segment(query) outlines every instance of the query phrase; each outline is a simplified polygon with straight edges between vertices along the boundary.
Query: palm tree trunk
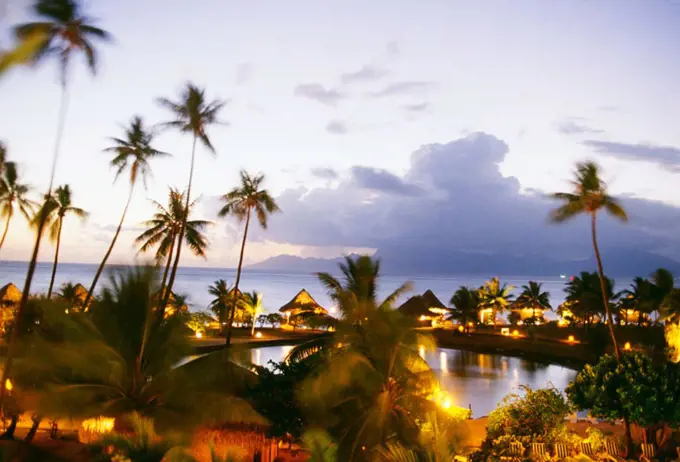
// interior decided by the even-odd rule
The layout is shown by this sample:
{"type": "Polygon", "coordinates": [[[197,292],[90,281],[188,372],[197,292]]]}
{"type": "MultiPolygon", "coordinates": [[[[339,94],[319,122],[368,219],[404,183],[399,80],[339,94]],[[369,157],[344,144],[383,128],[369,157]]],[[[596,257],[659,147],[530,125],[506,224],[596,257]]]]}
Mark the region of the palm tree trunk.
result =
{"type": "Polygon", "coordinates": [[[32,442],[32,441],[36,434],[40,424],[42,420],[42,417],[37,415],[32,417],[32,425],[24,439],[24,441],[28,442],[32,442]]]}
{"type": "Polygon", "coordinates": [[[229,346],[231,341],[232,326],[235,315],[238,290],[240,279],[244,254],[245,247],[249,225],[250,215],[250,209],[248,209],[246,217],[246,221],[242,243],[237,271],[237,275],[234,289],[234,293],[231,310],[230,317],[227,328],[227,334],[226,345],[229,346]]]}
{"type": "Polygon", "coordinates": [[[608,321],[608,325],[614,348],[615,355],[619,364],[621,363],[620,353],[614,330],[613,318],[610,311],[609,302],[607,295],[604,271],[597,242],[596,225],[596,214],[591,214],[591,228],[592,242],[597,263],[601,289],[606,316],[608,321]]]}
{"type": "MultiPolygon", "coordinates": [[[[618,363],[621,364],[621,357],[619,347],[616,339],[612,315],[610,311],[609,302],[606,290],[605,277],[601,257],[597,243],[596,224],[596,214],[591,214],[591,230],[592,240],[598,268],[600,283],[608,325],[614,348],[615,355],[618,363]]],[[[631,455],[633,451],[630,424],[628,417],[625,413],[623,417],[624,429],[624,433],[627,455],[631,455]]]]}
{"type": "Polygon", "coordinates": [[[110,245],[101,262],[94,277],[93,281],[83,304],[83,309],[87,310],[91,299],[94,293],[98,281],[104,269],[108,259],[110,256],[121,231],[127,212],[133,196],[134,186],[134,182],[130,187],[129,195],[118,226],[110,245]]]}
{"type": "Polygon", "coordinates": [[[51,298],[52,293],[57,269],[58,261],[60,246],[60,240],[63,222],[63,217],[59,217],[59,221],[57,239],[56,244],[55,253],[51,278],[49,286],[47,298],[51,298]]]}
{"type": "Polygon", "coordinates": [[[167,279],[174,252],[176,237],[173,232],[171,236],[171,246],[168,252],[168,255],[162,280],[159,295],[159,302],[164,296],[164,289],[167,279]]]}
{"type": "MultiPolygon", "coordinates": [[[[35,242],[28,268],[21,299],[15,317],[15,326],[12,330],[9,341],[0,386],[0,402],[2,402],[6,392],[6,385],[7,379],[10,375],[13,362],[14,352],[19,335],[19,329],[15,327],[22,325],[24,315],[30,292],[32,281],[37,263],[41,241],[47,219],[47,214],[45,209],[39,216],[35,242]]],[[[63,76],[62,83],[62,87],[61,104],[51,170],[51,175],[47,192],[46,198],[51,196],[57,164],[59,156],[65,123],[68,97],[67,86],[67,79],[63,76]]],[[[62,76],[66,74],[64,69],[62,76]]]]}
{"type": "Polygon", "coordinates": [[[192,150],[189,179],[184,214],[178,236],[178,242],[176,256],[165,293],[159,312],[162,319],[172,291],[180,259],[183,240],[189,213],[189,209],[195,161],[195,152],[197,137],[194,135],[192,150]]]}
{"type": "Polygon", "coordinates": [[[9,214],[7,217],[7,222],[1,239],[0,240],[0,249],[1,249],[5,241],[6,237],[7,236],[10,223],[12,216],[12,212],[11,208],[9,214]]]}

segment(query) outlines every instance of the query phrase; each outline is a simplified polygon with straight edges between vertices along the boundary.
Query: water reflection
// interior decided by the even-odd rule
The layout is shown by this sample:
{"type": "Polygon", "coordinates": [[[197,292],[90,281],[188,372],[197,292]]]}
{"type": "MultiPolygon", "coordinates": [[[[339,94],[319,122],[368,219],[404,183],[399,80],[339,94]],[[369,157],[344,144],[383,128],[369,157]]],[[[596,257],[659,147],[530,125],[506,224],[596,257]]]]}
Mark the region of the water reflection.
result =
{"type": "MultiPolygon", "coordinates": [[[[442,387],[451,397],[453,404],[465,408],[471,406],[474,417],[487,415],[503,397],[510,393],[517,392],[520,385],[527,385],[533,388],[541,388],[551,383],[556,387],[563,390],[576,375],[575,371],[559,366],[542,364],[517,358],[448,349],[438,349],[427,352],[424,347],[419,347],[419,354],[427,361],[438,376],[442,387]]],[[[291,350],[291,346],[255,348],[252,353],[253,362],[265,366],[269,360],[277,362],[283,360],[291,350]]]]}

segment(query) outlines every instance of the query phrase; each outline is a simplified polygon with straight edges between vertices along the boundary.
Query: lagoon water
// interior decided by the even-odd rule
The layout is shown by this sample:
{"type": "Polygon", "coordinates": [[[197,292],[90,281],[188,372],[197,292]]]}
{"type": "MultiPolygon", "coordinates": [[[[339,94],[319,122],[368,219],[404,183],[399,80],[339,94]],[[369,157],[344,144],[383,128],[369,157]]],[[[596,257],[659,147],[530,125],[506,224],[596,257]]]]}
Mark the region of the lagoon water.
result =
{"type": "MultiPolygon", "coordinates": [[[[274,312],[294,297],[304,287],[323,307],[332,308],[332,304],[325,291],[313,274],[293,273],[275,273],[260,271],[244,271],[240,286],[243,291],[257,291],[264,294],[264,304],[266,312],[274,312]]],[[[482,276],[394,276],[387,275],[381,276],[378,294],[379,298],[384,297],[408,279],[414,283],[414,293],[421,293],[428,289],[432,290],[443,303],[447,304],[453,292],[461,285],[477,287],[494,275],[482,276]]],[[[211,299],[206,290],[216,279],[224,279],[232,285],[235,280],[235,270],[215,268],[179,268],[175,285],[175,292],[187,295],[190,308],[194,311],[205,310],[211,299]]],[[[564,299],[564,285],[567,279],[561,279],[558,275],[554,277],[502,276],[500,281],[519,287],[531,279],[543,283],[543,289],[550,293],[552,306],[557,307],[564,299]]],[[[60,263],[58,268],[56,283],[57,288],[64,282],[79,282],[88,288],[96,269],[96,265],[86,264],[60,263]]],[[[22,289],[26,272],[26,263],[0,261],[0,287],[11,281],[22,289]]],[[[33,292],[47,292],[52,264],[40,263],[37,268],[33,284],[33,292]]],[[[622,290],[630,284],[630,279],[616,280],[616,290],[622,290]]],[[[108,276],[101,278],[99,288],[108,283],[108,276]]]]}
{"type": "MultiPolygon", "coordinates": [[[[518,358],[448,349],[437,349],[436,351],[424,353],[425,358],[439,378],[442,388],[448,392],[454,405],[467,408],[471,407],[475,418],[488,415],[507,394],[520,391],[519,387],[524,384],[534,388],[546,387],[551,384],[562,391],[576,375],[576,371],[560,366],[539,363],[518,358]]],[[[265,365],[270,361],[281,362],[290,350],[290,346],[254,348],[251,353],[253,364],[265,365]]]]}

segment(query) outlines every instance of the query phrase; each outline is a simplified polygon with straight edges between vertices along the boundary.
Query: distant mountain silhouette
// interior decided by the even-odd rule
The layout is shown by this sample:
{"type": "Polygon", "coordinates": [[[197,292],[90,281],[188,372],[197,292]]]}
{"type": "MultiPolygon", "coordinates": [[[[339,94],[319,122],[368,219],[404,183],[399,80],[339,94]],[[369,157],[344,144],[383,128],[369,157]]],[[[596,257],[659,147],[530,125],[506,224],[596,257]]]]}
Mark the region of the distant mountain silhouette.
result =
{"type": "MultiPolygon", "coordinates": [[[[595,257],[578,260],[558,260],[543,256],[526,256],[494,255],[448,250],[435,250],[400,248],[398,249],[380,249],[375,256],[381,259],[381,271],[385,274],[413,276],[440,275],[453,275],[544,276],[573,275],[583,271],[597,271],[595,257]]],[[[602,253],[606,275],[613,276],[647,276],[659,267],[667,268],[675,274],[680,274],[680,262],[666,257],[645,252],[626,250],[609,250],[602,253]]],[[[338,273],[338,263],[345,261],[343,257],[331,259],[305,258],[289,255],[279,255],[246,267],[254,270],[311,273],[320,271],[338,273]]]]}

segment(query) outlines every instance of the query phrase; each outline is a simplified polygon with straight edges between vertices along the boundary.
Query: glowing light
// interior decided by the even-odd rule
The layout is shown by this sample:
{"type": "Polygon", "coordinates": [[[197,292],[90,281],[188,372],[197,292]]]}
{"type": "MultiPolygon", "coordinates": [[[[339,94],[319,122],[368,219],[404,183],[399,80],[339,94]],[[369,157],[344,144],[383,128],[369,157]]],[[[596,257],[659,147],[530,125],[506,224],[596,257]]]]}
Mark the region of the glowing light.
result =
{"type": "Polygon", "coordinates": [[[5,385],[5,389],[8,391],[12,391],[13,389],[13,385],[10,379],[6,379],[5,385]]]}
{"type": "Polygon", "coordinates": [[[514,330],[512,333],[512,336],[516,338],[517,336],[518,338],[519,334],[518,330],[514,330]]]}
{"type": "Polygon", "coordinates": [[[258,332],[255,333],[255,337],[259,339],[260,338],[262,338],[262,333],[258,331],[258,332]]]}
{"type": "Polygon", "coordinates": [[[101,415],[100,417],[88,419],[83,421],[78,435],[79,439],[82,443],[89,443],[98,440],[101,436],[112,432],[114,428],[115,420],[114,418],[103,417],[101,415]]]}
{"type": "Polygon", "coordinates": [[[575,341],[575,339],[573,335],[569,335],[568,340],[569,343],[574,343],[575,341]]]}
{"type": "Polygon", "coordinates": [[[458,331],[461,332],[465,331],[464,330],[464,328],[462,325],[458,327],[458,331]]]}
{"type": "Polygon", "coordinates": [[[624,346],[624,350],[626,351],[630,351],[632,350],[632,346],[631,346],[630,342],[625,342],[624,346]]]}
{"type": "Polygon", "coordinates": [[[440,364],[440,369],[442,374],[448,374],[448,360],[446,352],[441,351],[439,356],[440,364]]]}
{"type": "Polygon", "coordinates": [[[199,339],[202,338],[203,334],[199,331],[196,331],[195,333],[195,337],[199,339]]]}

